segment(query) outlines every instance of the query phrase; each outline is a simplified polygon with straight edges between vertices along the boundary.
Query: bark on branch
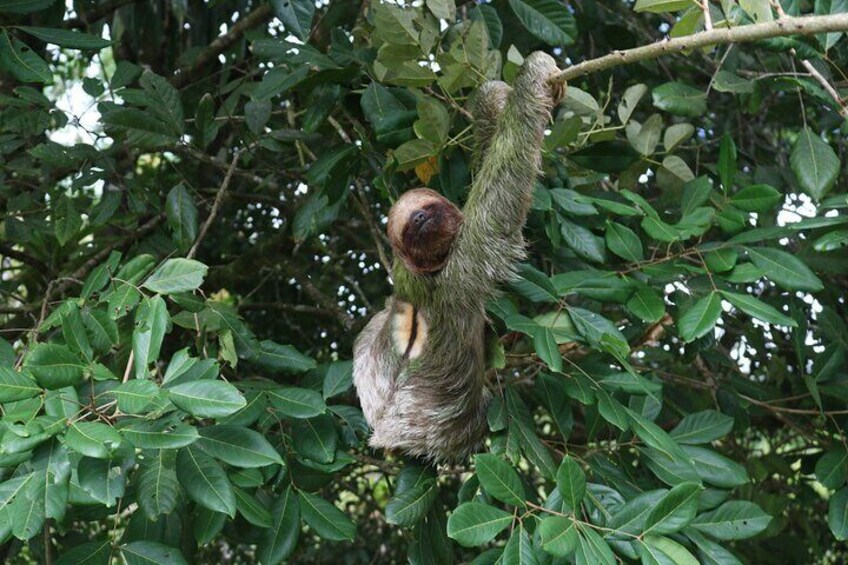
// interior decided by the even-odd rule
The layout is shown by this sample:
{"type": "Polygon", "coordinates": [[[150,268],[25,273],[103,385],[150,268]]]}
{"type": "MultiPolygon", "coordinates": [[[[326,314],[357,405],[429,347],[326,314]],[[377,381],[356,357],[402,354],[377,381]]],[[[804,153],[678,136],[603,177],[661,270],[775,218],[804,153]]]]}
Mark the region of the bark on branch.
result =
{"type": "Polygon", "coordinates": [[[190,66],[184,67],[171,79],[172,84],[178,88],[185,86],[201,71],[205,69],[211,63],[216,60],[219,55],[231,47],[243,36],[245,32],[271,19],[273,13],[271,3],[264,3],[236,23],[224,34],[218,37],[213,41],[198,56],[190,66]]]}
{"type": "Polygon", "coordinates": [[[848,13],[830,15],[784,18],[770,22],[710,30],[679,38],[663,40],[649,45],[626,50],[619,50],[605,56],[580,63],[564,70],[552,77],[551,81],[568,81],[582,76],[622,65],[656,58],[665,55],[722,44],[743,43],[778,37],[848,31],[848,13]]]}

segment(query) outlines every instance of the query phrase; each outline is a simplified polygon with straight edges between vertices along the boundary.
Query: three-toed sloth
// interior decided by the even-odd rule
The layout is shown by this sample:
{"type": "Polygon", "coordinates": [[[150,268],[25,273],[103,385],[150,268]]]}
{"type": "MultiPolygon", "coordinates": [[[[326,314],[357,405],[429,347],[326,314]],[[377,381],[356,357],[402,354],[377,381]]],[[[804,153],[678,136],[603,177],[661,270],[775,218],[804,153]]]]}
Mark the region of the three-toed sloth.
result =
{"type": "Polygon", "coordinates": [[[477,450],[485,436],[489,394],[484,384],[486,301],[496,295],[498,284],[514,276],[514,263],[525,255],[522,232],[540,165],[544,130],[563,87],[547,80],[558,70],[552,58],[544,53],[534,53],[525,60],[512,89],[503,82],[487,82],[477,93],[473,109],[478,168],[463,211],[436,192],[423,188],[406,191],[389,211],[388,234],[395,256],[393,270],[394,294],[358,337],[354,346],[353,377],[363,412],[373,431],[369,444],[437,462],[458,460],[477,450]]]}

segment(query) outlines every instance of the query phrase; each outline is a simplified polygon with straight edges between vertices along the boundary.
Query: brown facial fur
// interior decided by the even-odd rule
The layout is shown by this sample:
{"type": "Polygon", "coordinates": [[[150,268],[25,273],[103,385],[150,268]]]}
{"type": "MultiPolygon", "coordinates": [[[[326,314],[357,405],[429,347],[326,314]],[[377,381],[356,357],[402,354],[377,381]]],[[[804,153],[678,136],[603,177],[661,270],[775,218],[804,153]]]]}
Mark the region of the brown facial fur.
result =
{"type": "Polygon", "coordinates": [[[461,211],[447,199],[430,189],[420,188],[405,192],[389,211],[388,236],[394,251],[404,262],[409,270],[418,274],[432,273],[441,270],[444,266],[463,219],[461,211]]]}

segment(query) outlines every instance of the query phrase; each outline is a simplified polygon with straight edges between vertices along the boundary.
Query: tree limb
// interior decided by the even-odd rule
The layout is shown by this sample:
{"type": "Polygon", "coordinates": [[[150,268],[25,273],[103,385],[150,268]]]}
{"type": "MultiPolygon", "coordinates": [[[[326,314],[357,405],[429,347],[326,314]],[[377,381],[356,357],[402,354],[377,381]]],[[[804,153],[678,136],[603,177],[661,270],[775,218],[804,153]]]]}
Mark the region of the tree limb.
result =
{"type": "Polygon", "coordinates": [[[820,16],[809,16],[780,19],[770,22],[710,30],[679,38],[667,39],[645,46],[624,50],[618,50],[604,56],[577,64],[558,73],[551,78],[551,82],[568,81],[589,74],[626,64],[657,58],[661,56],[722,44],[752,42],[777,37],[848,31],[848,13],[820,16]]]}
{"type": "Polygon", "coordinates": [[[273,15],[271,3],[264,3],[230,27],[226,33],[213,40],[197,57],[192,64],[181,68],[171,80],[172,84],[178,88],[185,86],[193,79],[196,74],[204,69],[222,53],[228,49],[240,39],[246,31],[269,20],[273,15]]]}

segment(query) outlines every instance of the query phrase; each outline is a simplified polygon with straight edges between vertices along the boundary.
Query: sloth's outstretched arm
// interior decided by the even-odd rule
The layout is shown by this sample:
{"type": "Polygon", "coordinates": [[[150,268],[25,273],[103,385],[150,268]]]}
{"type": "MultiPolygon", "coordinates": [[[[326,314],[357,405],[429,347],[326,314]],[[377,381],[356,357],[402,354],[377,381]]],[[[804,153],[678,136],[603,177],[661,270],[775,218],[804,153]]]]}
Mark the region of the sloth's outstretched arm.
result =
{"type": "Polygon", "coordinates": [[[554,59],[538,51],[526,59],[511,91],[501,83],[490,83],[483,87],[475,114],[478,142],[484,150],[479,169],[473,181],[464,213],[464,221],[453,252],[443,274],[456,299],[478,305],[494,293],[496,284],[512,276],[515,262],[524,256],[524,244],[521,232],[531,202],[533,188],[540,168],[543,133],[555,102],[553,89],[547,80],[557,69],[554,59]],[[505,98],[504,108],[496,118],[491,115],[497,111],[499,98],[505,98]]]}
{"type": "Polygon", "coordinates": [[[497,129],[498,121],[506,104],[511,88],[503,81],[488,81],[477,90],[472,107],[474,139],[473,170],[478,170],[490,146],[497,129]]]}

